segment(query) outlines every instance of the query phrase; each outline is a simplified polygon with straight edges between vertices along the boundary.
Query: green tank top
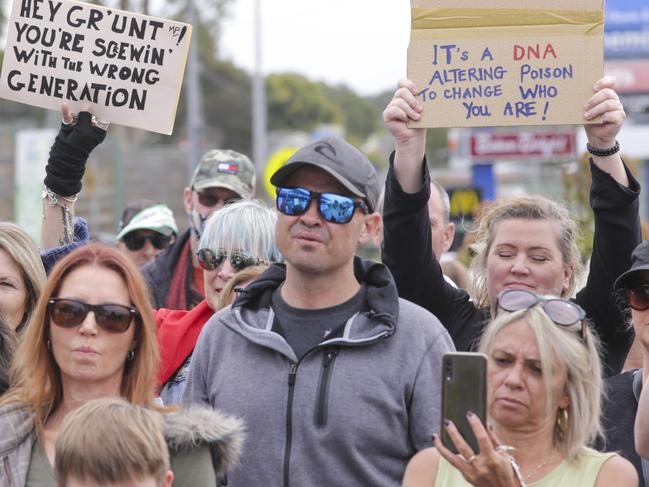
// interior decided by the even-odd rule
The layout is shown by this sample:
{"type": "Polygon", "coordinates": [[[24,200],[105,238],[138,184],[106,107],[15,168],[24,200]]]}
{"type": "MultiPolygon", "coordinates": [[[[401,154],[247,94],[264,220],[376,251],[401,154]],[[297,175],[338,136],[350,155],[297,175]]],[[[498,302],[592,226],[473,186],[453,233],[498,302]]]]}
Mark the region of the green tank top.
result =
{"type": "MultiPolygon", "coordinates": [[[[616,455],[615,453],[602,453],[585,447],[574,462],[563,461],[556,468],[543,478],[526,486],[531,487],[589,487],[594,486],[601,467],[607,460],[616,455]]],[[[468,487],[472,486],[464,478],[461,473],[442,457],[440,457],[435,487],[468,487]]]]}

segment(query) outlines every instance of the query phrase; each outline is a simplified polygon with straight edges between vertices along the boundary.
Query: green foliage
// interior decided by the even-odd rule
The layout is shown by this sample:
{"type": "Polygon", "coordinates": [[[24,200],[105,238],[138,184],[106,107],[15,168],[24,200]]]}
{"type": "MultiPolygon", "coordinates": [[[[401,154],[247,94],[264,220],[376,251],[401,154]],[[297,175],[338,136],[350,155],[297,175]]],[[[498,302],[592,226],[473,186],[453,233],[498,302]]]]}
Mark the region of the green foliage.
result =
{"type": "Polygon", "coordinates": [[[325,123],[341,123],[344,119],[339,107],[331,103],[327,97],[327,92],[323,84],[313,82],[298,74],[271,74],[266,79],[267,115],[269,130],[289,130],[310,131],[320,124],[325,123]]]}
{"type": "Polygon", "coordinates": [[[329,101],[337,106],[343,115],[343,123],[345,127],[347,136],[352,141],[362,141],[379,129],[381,124],[381,112],[371,99],[361,97],[344,85],[330,86],[322,84],[325,90],[329,101]]]}

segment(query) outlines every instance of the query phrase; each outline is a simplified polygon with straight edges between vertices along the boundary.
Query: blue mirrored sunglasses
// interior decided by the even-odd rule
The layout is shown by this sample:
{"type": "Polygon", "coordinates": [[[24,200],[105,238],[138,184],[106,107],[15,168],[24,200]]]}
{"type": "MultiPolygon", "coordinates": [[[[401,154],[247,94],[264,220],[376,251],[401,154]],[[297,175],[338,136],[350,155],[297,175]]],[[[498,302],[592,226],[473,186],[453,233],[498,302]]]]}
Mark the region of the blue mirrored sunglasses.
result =
{"type": "Polygon", "coordinates": [[[342,224],[349,223],[353,217],[355,209],[359,208],[365,213],[369,212],[367,205],[361,201],[357,201],[350,197],[333,193],[320,193],[301,188],[289,188],[279,187],[277,190],[276,207],[281,213],[291,216],[303,215],[307,210],[312,199],[317,199],[317,206],[319,213],[325,221],[333,223],[342,224]]]}

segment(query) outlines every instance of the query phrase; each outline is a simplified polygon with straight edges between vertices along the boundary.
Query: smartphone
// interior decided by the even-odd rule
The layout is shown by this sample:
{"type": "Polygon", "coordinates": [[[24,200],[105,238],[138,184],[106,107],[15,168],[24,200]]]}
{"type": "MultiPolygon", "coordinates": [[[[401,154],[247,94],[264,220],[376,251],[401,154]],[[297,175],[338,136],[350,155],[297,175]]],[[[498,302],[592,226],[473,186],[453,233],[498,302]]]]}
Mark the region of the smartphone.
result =
{"type": "Polygon", "coordinates": [[[444,418],[453,422],[465,440],[477,455],[479,451],[479,445],[466,416],[468,411],[474,412],[486,428],[486,375],[487,359],[486,355],[480,353],[460,352],[451,352],[443,354],[442,369],[442,411],[441,438],[444,445],[453,452],[457,454],[458,452],[444,426],[444,418]]]}

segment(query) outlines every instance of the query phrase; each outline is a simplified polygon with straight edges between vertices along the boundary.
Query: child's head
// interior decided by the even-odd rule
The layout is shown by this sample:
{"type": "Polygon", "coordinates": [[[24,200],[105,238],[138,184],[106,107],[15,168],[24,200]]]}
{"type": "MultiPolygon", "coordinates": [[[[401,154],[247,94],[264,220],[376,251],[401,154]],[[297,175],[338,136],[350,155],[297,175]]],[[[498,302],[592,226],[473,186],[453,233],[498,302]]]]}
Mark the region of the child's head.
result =
{"type": "Polygon", "coordinates": [[[97,486],[132,487],[171,487],[173,476],[169,466],[169,454],[162,430],[162,419],[161,414],[140,406],[133,405],[121,399],[110,398],[91,401],[69,414],[65,419],[56,441],[55,466],[59,487],[93,487],[97,486]]]}

